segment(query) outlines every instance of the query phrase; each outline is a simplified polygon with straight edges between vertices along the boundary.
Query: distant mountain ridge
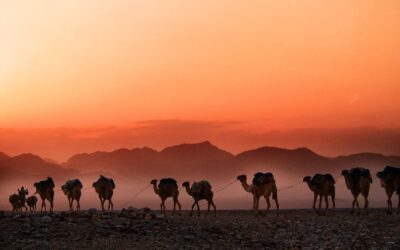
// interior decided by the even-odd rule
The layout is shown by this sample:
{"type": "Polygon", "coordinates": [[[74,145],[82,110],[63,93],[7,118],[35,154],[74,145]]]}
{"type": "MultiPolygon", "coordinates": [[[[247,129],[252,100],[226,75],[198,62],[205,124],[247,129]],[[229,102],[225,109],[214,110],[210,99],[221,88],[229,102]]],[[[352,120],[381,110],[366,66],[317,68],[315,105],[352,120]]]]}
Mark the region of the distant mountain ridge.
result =
{"type": "Polygon", "coordinates": [[[99,151],[92,153],[84,153],[73,155],[65,163],[59,164],[47,161],[37,156],[30,154],[24,154],[14,157],[10,157],[0,152],[0,174],[8,171],[17,172],[22,170],[34,173],[52,175],[52,174],[63,175],[92,173],[101,171],[134,178],[140,176],[146,177],[173,176],[193,176],[204,178],[210,177],[217,178],[231,178],[238,174],[253,171],[264,171],[281,172],[296,176],[305,174],[309,175],[318,172],[332,172],[339,173],[342,169],[360,166],[370,168],[374,173],[386,165],[400,166],[400,156],[389,156],[373,153],[363,153],[331,158],[320,155],[307,148],[288,149],[273,147],[263,147],[252,150],[245,151],[236,155],[219,148],[208,141],[197,143],[183,144],[167,147],[160,151],[155,150],[147,147],[130,149],[119,149],[109,152],[99,151]]]}

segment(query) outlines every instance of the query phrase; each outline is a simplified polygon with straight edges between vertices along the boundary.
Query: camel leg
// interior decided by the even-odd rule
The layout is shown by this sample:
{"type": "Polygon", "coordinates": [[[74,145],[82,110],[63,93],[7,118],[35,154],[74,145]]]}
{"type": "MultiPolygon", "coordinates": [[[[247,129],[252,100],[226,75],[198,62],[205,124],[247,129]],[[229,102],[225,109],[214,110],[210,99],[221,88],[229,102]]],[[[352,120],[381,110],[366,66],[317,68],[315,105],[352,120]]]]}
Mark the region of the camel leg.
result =
{"type": "Polygon", "coordinates": [[[70,206],[70,210],[73,211],[73,203],[74,199],[72,198],[71,197],[70,206]]]}
{"type": "Polygon", "coordinates": [[[392,214],[392,203],[391,199],[393,192],[386,192],[388,197],[387,204],[388,207],[387,214],[392,214]]]}
{"type": "Polygon", "coordinates": [[[257,215],[256,201],[257,199],[255,195],[254,194],[253,199],[253,210],[256,217],[257,215]]]}
{"type": "Polygon", "coordinates": [[[327,215],[327,211],[329,206],[328,197],[329,196],[325,196],[325,200],[326,206],[325,210],[324,215],[327,215]]]}
{"type": "Polygon", "coordinates": [[[369,214],[369,201],[367,195],[363,195],[364,197],[364,214],[368,216],[369,214]]]}
{"type": "Polygon", "coordinates": [[[256,216],[260,215],[259,214],[259,210],[258,212],[259,206],[259,197],[256,197],[256,204],[255,202],[256,210],[256,216]]]}
{"type": "Polygon", "coordinates": [[[352,216],[354,213],[355,205],[356,201],[355,197],[353,197],[352,207],[351,214],[352,216]]]}
{"type": "Polygon", "coordinates": [[[164,202],[165,201],[161,200],[160,209],[162,215],[164,213],[163,208],[163,204],[164,202]]]}
{"type": "Polygon", "coordinates": [[[357,215],[360,215],[360,211],[358,197],[356,197],[356,201],[357,211],[357,215]]]}
{"type": "Polygon", "coordinates": [[[193,215],[193,211],[196,204],[196,200],[192,205],[191,211],[190,214],[191,218],[193,215]]]}
{"type": "Polygon", "coordinates": [[[173,202],[173,213],[172,213],[174,216],[176,209],[176,200],[174,197],[173,202]]]}
{"type": "Polygon", "coordinates": [[[400,214],[400,193],[399,195],[398,203],[397,214],[400,214]]]}
{"type": "MultiPolygon", "coordinates": [[[[214,211],[214,215],[216,218],[217,214],[217,210],[215,205],[212,199],[211,202],[212,207],[213,205],[214,211]]],[[[400,198],[399,200],[399,206],[400,204],[400,198]]]]}
{"type": "Polygon", "coordinates": [[[161,205],[161,213],[165,215],[166,214],[165,207],[165,199],[163,199],[161,205]]]}
{"type": "Polygon", "coordinates": [[[198,217],[200,217],[200,208],[199,203],[197,200],[196,202],[198,214],[198,217]]]}
{"type": "Polygon", "coordinates": [[[108,201],[108,211],[111,211],[109,210],[113,211],[113,205],[112,198],[109,198],[108,201]]]}
{"type": "Polygon", "coordinates": [[[276,208],[276,214],[278,218],[279,215],[279,203],[277,197],[273,200],[275,200],[276,208]]]}
{"type": "Polygon", "coordinates": [[[206,201],[208,202],[207,212],[205,216],[207,217],[208,216],[210,211],[211,203],[210,201],[206,201]]]}
{"type": "Polygon", "coordinates": [[[318,212],[316,208],[317,195],[318,194],[314,193],[314,197],[313,206],[314,211],[318,214],[318,212]]]}
{"type": "Polygon", "coordinates": [[[319,200],[319,208],[318,212],[319,210],[318,214],[321,215],[321,211],[322,201],[322,195],[320,195],[319,200]]]}
{"type": "Polygon", "coordinates": [[[265,217],[269,211],[271,205],[270,202],[269,196],[265,196],[266,204],[267,202],[267,207],[265,213],[265,217]]]}
{"type": "Polygon", "coordinates": [[[41,212],[43,212],[43,207],[45,211],[45,213],[47,209],[46,208],[45,200],[43,199],[42,198],[41,212]]]}
{"type": "Polygon", "coordinates": [[[178,203],[179,212],[179,216],[181,216],[181,205],[177,197],[176,200],[177,205],[178,203]]]}
{"type": "Polygon", "coordinates": [[[101,207],[102,211],[105,211],[104,206],[105,199],[103,199],[100,195],[99,198],[101,203],[101,207]]]}
{"type": "Polygon", "coordinates": [[[80,211],[80,199],[77,199],[77,211],[80,211]]]}

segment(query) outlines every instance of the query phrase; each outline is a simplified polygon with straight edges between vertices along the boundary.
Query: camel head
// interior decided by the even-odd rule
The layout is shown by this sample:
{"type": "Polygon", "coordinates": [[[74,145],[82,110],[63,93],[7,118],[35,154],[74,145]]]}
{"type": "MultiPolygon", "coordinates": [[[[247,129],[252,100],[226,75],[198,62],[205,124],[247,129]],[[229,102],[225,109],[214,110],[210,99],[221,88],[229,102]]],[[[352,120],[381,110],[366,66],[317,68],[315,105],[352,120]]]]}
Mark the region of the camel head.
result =
{"type": "Polygon", "coordinates": [[[349,172],[349,170],[342,170],[341,175],[346,176],[344,177],[348,176],[349,172]]]}
{"type": "Polygon", "coordinates": [[[151,180],[150,184],[155,185],[157,184],[157,179],[152,179],[154,180],[151,180]]]}
{"type": "Polygon", "coordinates": [[[307,182],[307,183],[311,181],[311,176],[306,176],[303,178],[303,182],[307,182]]]}
{"type": "Polygon", "coordinates": [[[185,187],[189,188],[190,187],[190,183],[188,181],[184,181],[186,182],[183,182],[182,186],[185,187]]]}
{"type": "Polygon", "coordinates": [[[246,182],[247,180],[247,176],[245,175],[239,175],[238,177],[237,175],[237,180],[239,180],[241,182],[246,182]]]}

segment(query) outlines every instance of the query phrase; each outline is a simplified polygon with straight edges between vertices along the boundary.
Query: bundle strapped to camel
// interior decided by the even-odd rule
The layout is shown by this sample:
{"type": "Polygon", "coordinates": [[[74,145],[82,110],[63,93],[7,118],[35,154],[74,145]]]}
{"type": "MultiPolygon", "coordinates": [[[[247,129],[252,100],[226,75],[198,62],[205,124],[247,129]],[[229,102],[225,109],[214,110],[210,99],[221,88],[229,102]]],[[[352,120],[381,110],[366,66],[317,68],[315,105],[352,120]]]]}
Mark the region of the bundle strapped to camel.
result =
{"type": "Polygon", "coordinates": [[[54,188],[55,186],[53,179],[51,177],[47,177],[47,179],[36,183],[34,183],[34,187],[38,190],[36,191],[40,191],[40,192],[46,189],[47,187],[54,188]]]}
{"type": "Polygon", "coordinates": [[[254,176],[252,181],[253,185],[262,185],[267,184],[274,180],[274,177],[272,173],[267,173],[257,172],[254,176]]]}
{"type": "Polygon", "coordinates": [[[113,180],[113,179],[105,177],[106,176],[100,175],[100,177],[98,181],[97,182],[97,183],[102,184],[111,184],[113,189],[115,189],[116,186],[114,181],[113,180]]]}
{"type": "Polygon", "coordinates": [[[359,167],[357,167],[351,169],[348,174],[348,181],[354,184],[358,182],[359,181],[361,177],[367,178],[370,182],[371,184],[372,182],[372,180],[370,172],[368,169],[359,167]]]}
{"type": "Polygon", "coordinates": [[[162,179],[161,179],[158,186],[160,187],[158,188],[160,188],[171,185],[176,186],[174,187],[178,188],[177,181],[175,179],[171,178],[164,178],[162,179]]]}
{"type": "Polygon", "coordinates": [[[79,179],[72,179],[74,180],[69,180],[60,188],[66,193],[67,193],[71,192],[74,187],[79,187],[77,188],[82,189],[83,186],[79,179]]]}
{"type": "Polygon", "coordinates": [[[311,180],[312,185],[322,185],[326,179],[327,180],[332,181],[334,184],[335,182],[335,181],[332,175],[330,174],[315,174],[311,180]]]}

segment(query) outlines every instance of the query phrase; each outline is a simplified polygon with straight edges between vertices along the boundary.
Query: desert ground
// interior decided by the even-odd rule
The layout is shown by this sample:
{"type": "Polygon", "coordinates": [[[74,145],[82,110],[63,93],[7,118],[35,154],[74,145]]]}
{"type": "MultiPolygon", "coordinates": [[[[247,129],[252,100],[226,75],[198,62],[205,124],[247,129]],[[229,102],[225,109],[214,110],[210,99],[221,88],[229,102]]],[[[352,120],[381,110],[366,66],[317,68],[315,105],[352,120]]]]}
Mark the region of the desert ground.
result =
{"type": "Polygon", "coordinates": [[[282,210],[278,218],[272,210],[268,215],[255,218],[250,210],[231,210],[219,211],[217,217],[210,216],[206,217],[204,213],[199,217],[190,217],[188,211],[183,211],[182,216],[172,215],[170,211],[167,216],[163,216],[157,211],[130,208],[112,212],[101,212],[94,209],[78,212],[32,213],[27,212],[21,213],[1,212],[0,227],[0,249],[7,249],[184,249],[400,249],[400,215],[386,215],[385,209],[371,209],[369,216],[352,216],[349,209],[337,209],[336,215],[318,216],[311,210],[282,210]]]}

